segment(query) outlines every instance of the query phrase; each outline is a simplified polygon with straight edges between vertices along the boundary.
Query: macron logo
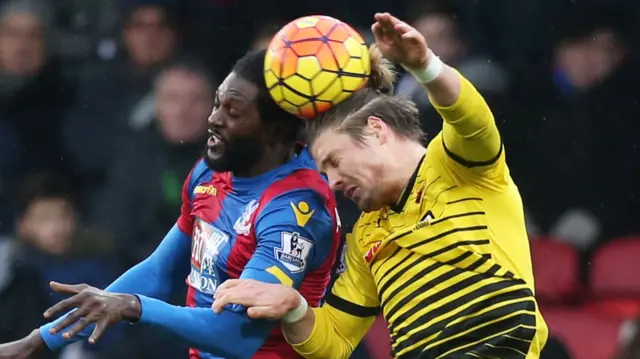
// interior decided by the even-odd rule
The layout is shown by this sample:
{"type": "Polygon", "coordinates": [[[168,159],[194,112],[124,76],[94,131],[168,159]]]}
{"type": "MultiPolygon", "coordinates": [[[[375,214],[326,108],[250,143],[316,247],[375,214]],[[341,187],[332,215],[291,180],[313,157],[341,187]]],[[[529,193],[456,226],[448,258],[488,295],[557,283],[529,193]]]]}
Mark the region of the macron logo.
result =
{"type": "Polygon", "coordinates": [[[215,186],[211,185],[199,185],[193,190],[194,194],[202,194],[210,196],[216,196],[217,194],[217,189],[215,186]]]}

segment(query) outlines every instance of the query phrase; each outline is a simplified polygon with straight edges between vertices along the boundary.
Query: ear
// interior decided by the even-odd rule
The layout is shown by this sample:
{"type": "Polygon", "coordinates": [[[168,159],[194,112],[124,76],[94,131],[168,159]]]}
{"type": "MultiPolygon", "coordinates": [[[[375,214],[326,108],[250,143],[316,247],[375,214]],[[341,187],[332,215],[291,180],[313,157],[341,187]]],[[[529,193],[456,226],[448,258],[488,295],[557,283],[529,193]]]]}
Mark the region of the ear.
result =
{"type": "Polygon", "coordinates": [[[369,116],[367,119],[367,126],[370,133],[375,139],[379,144],[383,144],[387,142],[388,136],[388,126],[383,120],[378,117],[374,116],[369,116]]]}

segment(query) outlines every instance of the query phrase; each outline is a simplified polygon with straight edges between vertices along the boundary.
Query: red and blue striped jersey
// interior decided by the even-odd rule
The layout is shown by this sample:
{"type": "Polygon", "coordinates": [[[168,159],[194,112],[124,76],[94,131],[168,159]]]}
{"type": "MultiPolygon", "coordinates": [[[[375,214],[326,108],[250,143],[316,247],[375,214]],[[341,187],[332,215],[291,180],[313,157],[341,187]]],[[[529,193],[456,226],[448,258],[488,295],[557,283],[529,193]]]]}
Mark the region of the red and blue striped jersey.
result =
{"type": "MultiPolygon", "coordinates": [[[[209,169],[203,159],[197,162],[184,184],[182,211],[177,223],[179,230],[191,237],[191,269],[186,281],[188,286],[187,307],[210,307],[217,287],[227,279],[236,278],[248,278],[293,286],[305,297],[311,306],[319,306],[328,284],[340,245],[340,226],[335,199],[326,181],[319,173],[307,149],[303,149],[296,157],[289,162],[260,176],[251,178],[237,178],[228,173],[218,173],[209,169]]],[[[267,359],[299,357],[284,339],[278,324],[253,358],[267,359]]],[[[214,356],[191,349],[190,359],[200,358],[208,359],[214,356]]]]}

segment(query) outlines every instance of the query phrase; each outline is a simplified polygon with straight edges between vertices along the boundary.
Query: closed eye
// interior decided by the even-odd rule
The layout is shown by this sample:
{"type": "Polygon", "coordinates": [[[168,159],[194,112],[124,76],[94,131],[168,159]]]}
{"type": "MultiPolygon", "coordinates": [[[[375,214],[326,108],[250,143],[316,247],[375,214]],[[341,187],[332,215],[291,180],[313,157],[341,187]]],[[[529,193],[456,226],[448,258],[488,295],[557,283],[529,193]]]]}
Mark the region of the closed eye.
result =
{"type": "Polygon", "coordinates": [[[218,93],[216,91],[216,94],[214,98],[213,109],[216,110],[220,107],[220,102],[218,93]]]}

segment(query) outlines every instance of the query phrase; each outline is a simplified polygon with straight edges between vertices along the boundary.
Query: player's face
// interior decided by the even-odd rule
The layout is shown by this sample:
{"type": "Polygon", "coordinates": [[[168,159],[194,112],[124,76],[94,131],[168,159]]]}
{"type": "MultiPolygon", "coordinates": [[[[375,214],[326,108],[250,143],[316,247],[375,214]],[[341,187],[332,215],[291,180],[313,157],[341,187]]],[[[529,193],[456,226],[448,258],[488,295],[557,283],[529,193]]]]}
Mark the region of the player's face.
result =
{"type": "Polygon", "coordinates": [[[257,106],[257,101],[258,90],[256,86],[232,72],[219,87],[215,97],[213,110],[208,119],[209,131],[209,136],[206,146],[205,161],[212,170],[219,172],[233,172],[239,174],[247,171],[260,160],[265,139],[263,138],[262,123],[257,106]]]}
{"type": "Polygon", "coordinates": [[[386,205],[384,186],[381,174],[384,168],[384,156],[383,149],[374,136],[365,136],[364,143],[356,140],[348,134],[338,132],[333,129],[326,129],[316,138],[311,146],[313,156],[320,170],[327,175],[332,190],[343,192],[344,196],[355,202],[360,209],[366,212],[379,209],[386,205]]]}

